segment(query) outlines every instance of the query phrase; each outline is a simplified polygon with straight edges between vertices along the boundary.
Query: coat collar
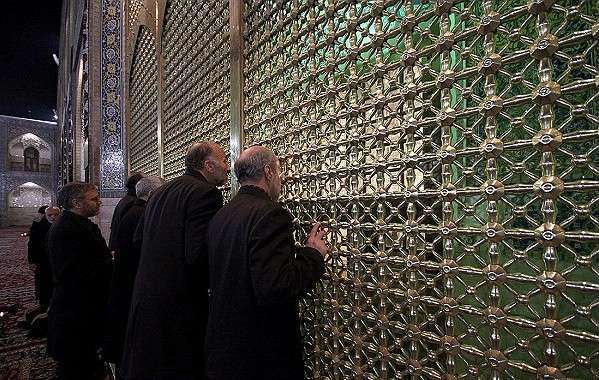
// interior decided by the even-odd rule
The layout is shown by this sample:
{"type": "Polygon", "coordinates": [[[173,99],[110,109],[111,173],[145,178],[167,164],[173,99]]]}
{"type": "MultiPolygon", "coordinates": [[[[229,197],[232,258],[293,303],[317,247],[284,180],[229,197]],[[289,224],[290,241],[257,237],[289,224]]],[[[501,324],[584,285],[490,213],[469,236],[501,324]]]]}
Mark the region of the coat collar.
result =
{"type": "Polygon", "coordinates": [[[184,175],[188,175],[193,177],[203,182],[207,182],[206,178],[198,171],[197,171],[190,169],[186,169],[184,173],[184,175]]]}
{"type": "Polygon", "coordinates": [[[269,194],[261,188],[257,186],[251,185],[244,185],[237,191],[241,194],[246,194],[253,195],[260,198],[268,200],[271,200],[269,194]]]}
{"type": "Polygon", "coordinates": [[[145,200],[140,198],[136,198],[133,204],[137,206],[142,206],[146,204],[148,202],[145,200]]]}
{"type": "Polygon", "coordinates": [[[84,223],[93,224],[89,218],[79,215],[68,210],[64,210],[61,214],[61,218],[63,216],[69,219],[71,219],[75,221],[80,223],[84,223]]]}

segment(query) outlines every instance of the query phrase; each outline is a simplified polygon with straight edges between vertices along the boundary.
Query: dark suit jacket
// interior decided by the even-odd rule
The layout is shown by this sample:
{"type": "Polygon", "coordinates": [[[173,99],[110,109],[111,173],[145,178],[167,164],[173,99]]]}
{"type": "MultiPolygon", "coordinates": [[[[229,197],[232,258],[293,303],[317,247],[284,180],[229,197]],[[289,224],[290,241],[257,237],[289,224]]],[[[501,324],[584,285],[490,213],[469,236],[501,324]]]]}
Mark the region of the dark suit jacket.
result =
{"type": "Polygon", "coordinates": [[[137,198],[135,194],[135,190],[128,190],[127,195],[120,199],[116,206],[112,217],[111,224],[111,228],[108,247],[112,251],[116,251],[118,247],[117,248],[116,233],[119,228],[119,224],[122,218],[137,198]]]}
{"type": "Polygon", "coordinates": [[[51,224],[46,218],[43,218],[39,221],[34,221],[30,228],[28,246],[28,262],[31,264],[40,264],[42,261],[44,256],[46,256],[46,235],[50,228],[51,224]]]}
{"type": "Polygon", "coordinates": [[[43,218],[39,221],[34,221],[31,226],[28,244],[28,263],[36,265],[35,272],[35,291],[36,297],[39,301],[40,305],[47,307],[49,303],[52,293],[52,275],[47,248],[47,234],[52,224],[45,218],[43,218]]]}
{"type": "Polygon", "coordinates": [[[148,202],[136,235],[136,239],[143,235],[141,254],[133,295],[126,336],[121,375],[127,379],[187,379],[198,378],[203,373],[203,345],[207,308],[206,232],[209,221],[222,205],[223,199],[220,190],[207,182],[201,174],[189,172],[157,189],[148,202]]]}
{"type": "Polygon", "coordinates": [[[207,374],[209,379],[303,379],[302,351],[297,311],[297,299],[316,283],[324,272],[324,259],[316,249],[306,247],[296,248],[293,237],[292,218],[288,212],[270,199],[266,193],[258,187],[243,186],[229,204],[216,214],[209,227],[210,310],[206,336],[207,374]]]}
{"type": "Polygon", "coordinates": [[[133,244],[134,233],[145,209],[146,201],[142,199],[136,199],[120,221],[116,235],[116,243],[119,247],[115,254],[114,271],[112,282],[107,314],[107,323],[104,346],[104,355],[109,361],[119,364],[122,357],[124,342],[134,283],[140,256],[140,247],[133,244]]]}
{"type": "Polygon", "coordinates": [[[105,241],[97,225],[86,218],[65,210],[49,230],[48,237],[48,246],[54,282],[54,291],[48,315],[48,351],[51,356],[60,361],[80,360],[94,355],[100,343],[103,326],[103,318],[109,289],[112,266],[112,259],[105,241]]]}

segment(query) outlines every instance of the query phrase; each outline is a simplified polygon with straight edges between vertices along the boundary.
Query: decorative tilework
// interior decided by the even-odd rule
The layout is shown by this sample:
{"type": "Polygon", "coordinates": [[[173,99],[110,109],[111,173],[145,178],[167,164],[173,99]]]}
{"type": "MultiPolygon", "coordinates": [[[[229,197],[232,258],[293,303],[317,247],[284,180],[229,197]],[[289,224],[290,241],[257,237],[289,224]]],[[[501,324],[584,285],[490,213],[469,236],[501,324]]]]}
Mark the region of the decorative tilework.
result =
{"type": "Polygon", "coordinates": [[[122,59],[121,41],[122,37],[122,27],[121,22],[123,14],[120,0],[102,0],[102,7],[102,57],[101,61],[102,89],[102,131],[100,173],[100,182],[101,190],[119,190],[124,187],[125,175],[125,169],[123,145],[122,108],[122,59]]]}
{"type": "Polygon", "coordinates": [[[88,38],[89,34],[89,12],[88,1],[85,1],[85,5],[83,19],[82,42],[82,48],[81,53],[83,65],[82,86],[82,94],[81,98],[82,104],[81,110],[82,130],[82,139],[85,140],[89,137],[89,65],[89,42],[88,38]]]}

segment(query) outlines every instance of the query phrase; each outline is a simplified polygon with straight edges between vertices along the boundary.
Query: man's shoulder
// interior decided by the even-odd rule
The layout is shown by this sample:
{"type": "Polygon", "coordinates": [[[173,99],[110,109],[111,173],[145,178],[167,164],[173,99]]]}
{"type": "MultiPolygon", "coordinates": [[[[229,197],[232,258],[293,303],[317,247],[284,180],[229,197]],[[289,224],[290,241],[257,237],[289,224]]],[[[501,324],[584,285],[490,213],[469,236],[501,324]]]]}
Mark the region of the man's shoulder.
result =
{"type": "Polygon", "coordinates": [[[136,199],[136,197],[132,195],[127,194],[118,201],[116,207],[115,205],[115,209],[118,208],[122,207],[135,201],[136,199]]]}
{"type": "Polygon", "coordinates": [[[272,213],[277,213],[281,212],[284,213],[288,212],[277,203],[271,200],[244,194],[237,194],[230,203],[225,206],[229,211],[234,213],[243,210],[247,210],[247,212],[256,214],[257,215],[264,215],[272,213]]]}
{"type": "Polygon", "coordinates": [[[47,235],[52,238],[70,233],[78,229],[78,226],[67,216],[63,213],[56,222],[52,224],[47,235]]]}
{"type": "Polygon", "coordinates": [[[145,204],[143,205],[138,204],[134,203],[126,212],[123,216],[123,220],[127,219],[138,218],[142,215],[145,209],[145,204]]]}
{"type": "Polygon", "coordinates": [[[170,181],[159,189],[158,191],[171,191],[174,189],[185,189],[189,191],[194,191],[201,190],[208,191],[217,187],[205,181],[190,175],[184,174],[170,181]]]}
{"type": "Polygon", "coordinates": [[[38,231],[40,227],[40,222],[38,221],[33,221],[30,227],[30,232],[34,233],[38,231]]]}
{"type": "Polygon", "coordinates": [[[195,203],[216,202],[222,202],[222,193],[217,187],[195,178],[187,175],[183,175],[174,179],[158,189],[150,198],[146,206],[147,208],[152,209],[159,207],[178,205],[176,207],[181,207],[189,202],[195,203]]]}

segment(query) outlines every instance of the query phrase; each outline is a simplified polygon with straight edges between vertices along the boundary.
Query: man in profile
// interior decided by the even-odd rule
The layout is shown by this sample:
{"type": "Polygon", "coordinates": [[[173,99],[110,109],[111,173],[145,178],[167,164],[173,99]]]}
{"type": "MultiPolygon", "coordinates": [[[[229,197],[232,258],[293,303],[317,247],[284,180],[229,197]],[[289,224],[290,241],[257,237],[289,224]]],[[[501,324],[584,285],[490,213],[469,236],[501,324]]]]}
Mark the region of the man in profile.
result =
{"type": "Polygon", "coordinates": [[[54,290],[48,314],[48,352],[58,363],[57,375],[59,379],[101,379],[105,372],[97,353],[101,342],[104,314],[109,288],[112,269],[112,258],[98,226],[88,219],[98,214],[101,204],[98,192],[94,185],[80,182],[73,182],[65,185],[58,192],[58,204],[64,210],[52,226],[48,234],[48,248],[54,283],[54,290]]]}
{"type": "Polygon", "coordinates": [[[119,248],[115,254],[114,263],[114,274],[112,280],[110,296],[108,304],[107,318],[104,347],[104,357],[110,362],[120,366],[129,312],[131,304],[131,297],[139,260],[141,247],[133,243],[134,232],[144,212],[147,201],[155,190],[164,184],[164,180],[156,176],[147,176],[139,180],[136,185],[136,199],[121,219],[116,234],[116,242],[119,248]]]}
{"type": "Polygon", "coordinates": [[[190,145],[185,158],[186,173],[161,187],[150,198],[135,235],[134,242],[141,240],[141,255],[134,287],[120,375],[127,379],[197,379],[203,377],[203,345],[207,312],[207,297],[206,230],[214,214],[222,207],[223,197],[217,186],[224,184],[227,180],[229,169],[225,153],[221,147],[211,142],[201,142],[190,145]]]}
{"type": "Polygon", "coordinates": [[[297,305],[298,298],[313,286],[325,271],[324,256],[329,251],[324,240],[325,231],[317,222],[312,228],[305,247],[296,248],[293,236],[292,216],[277,203],[281,187],[281,171],[279,161],[270,149],[260,146],[254,146],[244,150],[234,165],[235,174],[241,186],[237,195],[214,216],[208,231],[209,240],[210,308],[206,336],[206,366],[208,379],[222,380],[231,379],[304,379],[297,305]]]}
{"type": "Polygon", "coordinates": [[[116,233],[118,230],[120,221],[127,211],[133,204],[133,202],[137,199],[136,194],[135,187],[138,181],[143,178],[143,174],[139,173],[133,173],[127,180],[125,185],[127,193],[123,198],[121,198],[115,207],[111,222],[111,228],[108,247],[112,251],[116,251],[118,247],[116,241],[116,233]]]}

